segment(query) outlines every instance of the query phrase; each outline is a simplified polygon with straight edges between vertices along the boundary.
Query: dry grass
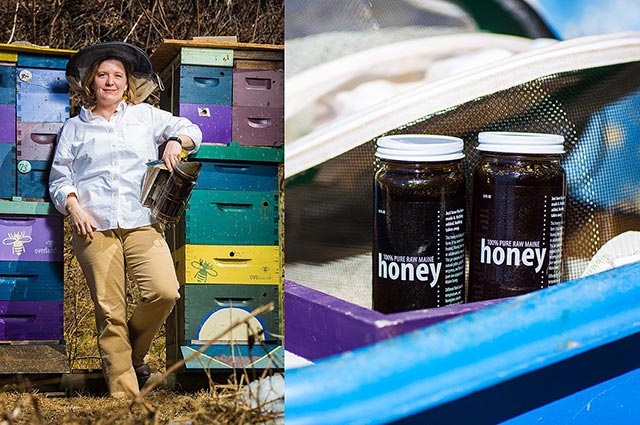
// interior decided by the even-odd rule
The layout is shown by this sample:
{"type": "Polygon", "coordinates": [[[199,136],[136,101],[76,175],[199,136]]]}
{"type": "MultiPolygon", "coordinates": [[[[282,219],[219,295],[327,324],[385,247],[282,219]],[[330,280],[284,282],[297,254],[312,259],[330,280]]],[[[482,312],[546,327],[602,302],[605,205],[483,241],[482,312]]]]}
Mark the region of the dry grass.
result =
{"type": "Polygon", "coordinates": [[[27,424],[140,424],[145,423],[156,424],[256,424],[276,420],[277,416],[249,407],[238,394],[237,388],[230,386],[200,392],[193,394],[183,394],[162,390],[150,393],[145,399],[145,404],[136,404],[130,407],[130,402],[106,397],[79,396],[67,398],[50,398],[34,393],[4,393],[0,398],[0,416],[0,423],[27,424]]]}

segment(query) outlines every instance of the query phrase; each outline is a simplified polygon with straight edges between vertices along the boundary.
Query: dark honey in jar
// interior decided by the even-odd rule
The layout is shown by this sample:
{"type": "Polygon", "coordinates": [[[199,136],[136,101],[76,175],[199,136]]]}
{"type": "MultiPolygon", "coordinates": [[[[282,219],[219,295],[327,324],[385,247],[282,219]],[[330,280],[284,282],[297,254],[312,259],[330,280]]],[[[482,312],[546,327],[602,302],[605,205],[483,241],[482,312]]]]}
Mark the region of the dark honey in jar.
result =
{"type": "Polygon", "coordinates": [[[483,132],[478,137],[478,149],[482,156],[473,173],[473,184],[469,287],[469,301],[478,301],[519,295],[556,284],[561,280],[561,258],[566,192],[566,180],[565,173],[560,163],[563,152],[563,137],[558,135],[529,133],[483,132]]]}
{"type": "Polygon", "coordinates": [[[373,309],[385,313],[390,313],[464,303],[465,291],[465,214],[466,192],[465,174],[461,164],[463,145],[462,140],[454,137],[427,135],[399,135],[380,138],[377,143],[376,156],[379,160],[379,168],[375,175],[375,194],[373,258],[373,309]]]}

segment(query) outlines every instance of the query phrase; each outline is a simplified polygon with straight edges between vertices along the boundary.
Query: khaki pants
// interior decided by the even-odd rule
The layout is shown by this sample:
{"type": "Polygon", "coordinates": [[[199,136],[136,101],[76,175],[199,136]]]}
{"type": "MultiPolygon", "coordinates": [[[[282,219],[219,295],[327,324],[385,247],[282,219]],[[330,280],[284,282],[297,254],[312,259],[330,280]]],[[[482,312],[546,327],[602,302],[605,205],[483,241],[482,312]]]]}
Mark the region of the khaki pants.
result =
{"type": "Polygon", "coordinates": [[[73,234],[73,248],[87,281],[95,308],[95,315],[98,334],[98,343],[104,375],[112,395],[122,396],[123,385],[135,393],[139,391],[134,367],[142,365],[154,337],[169,314],[179,296],[179,286],[170,252],[161,232],[151,225],[134,229],[120,229],[94,232],[94,240],[73,234]],[[141,299],[128,322],[125,285],[125,265],[131,279],[140,287],[141,299]]]}

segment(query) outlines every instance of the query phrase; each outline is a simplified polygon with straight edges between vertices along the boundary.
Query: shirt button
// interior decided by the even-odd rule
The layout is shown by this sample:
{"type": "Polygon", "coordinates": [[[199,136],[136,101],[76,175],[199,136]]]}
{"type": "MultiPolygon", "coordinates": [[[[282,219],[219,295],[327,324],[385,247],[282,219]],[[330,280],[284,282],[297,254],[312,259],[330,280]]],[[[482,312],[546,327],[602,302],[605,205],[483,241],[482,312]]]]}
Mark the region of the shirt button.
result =
{"type": "Polygon", "coordinates": [[[113,133],[113,129],[109,129],[108,132],[109,133],[113,133]]]}
{"type": "Polygon", "coordinates": [[[118,177],[116,176],[112,176],[112,180],[114,181],[118,179],[118,177]]]}

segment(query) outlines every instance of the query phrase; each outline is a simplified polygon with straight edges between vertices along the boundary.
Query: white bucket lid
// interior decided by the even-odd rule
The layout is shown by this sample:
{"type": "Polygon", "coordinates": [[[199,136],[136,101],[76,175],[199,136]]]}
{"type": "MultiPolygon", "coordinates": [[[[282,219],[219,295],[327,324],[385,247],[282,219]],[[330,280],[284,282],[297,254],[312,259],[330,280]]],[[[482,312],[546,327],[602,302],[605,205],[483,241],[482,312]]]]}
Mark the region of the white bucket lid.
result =
{"type": "Polygon", "coordinates": [[[560,154],[564,153],[564,138],[562,135],[538,133],[510,132],[480,132],[478,135],[478,150],[483,151],[507,153],[538,154],[560,154]]]}
{"type": "Polygon", "coordinates": [[[377,144],[376,156],[383,159],[410,162],[435,162],[450,161],[464,158],[463,148],[464,144],[462,139],[449,136],[435,135],[409,134],[405,135],[384,136],[378,139],[377,144]]]}

